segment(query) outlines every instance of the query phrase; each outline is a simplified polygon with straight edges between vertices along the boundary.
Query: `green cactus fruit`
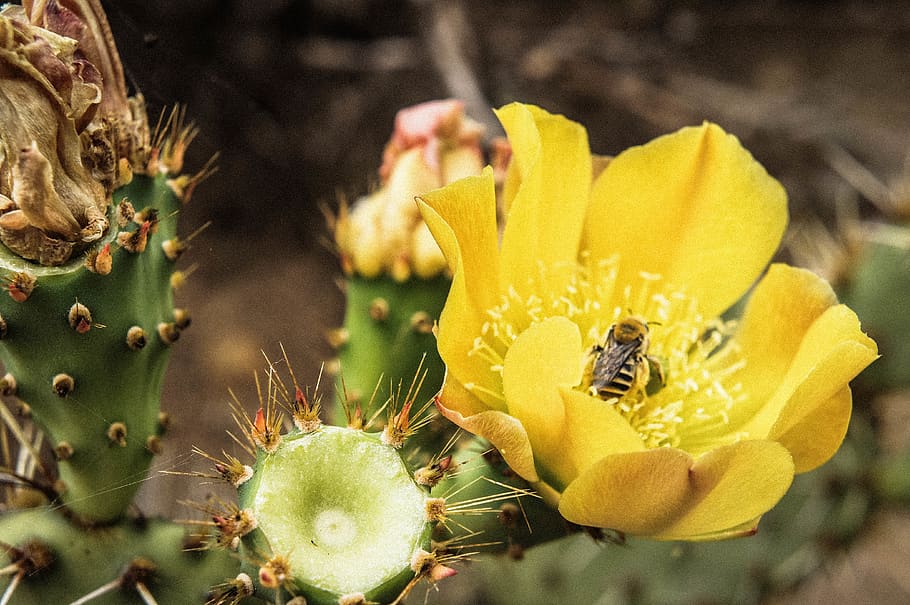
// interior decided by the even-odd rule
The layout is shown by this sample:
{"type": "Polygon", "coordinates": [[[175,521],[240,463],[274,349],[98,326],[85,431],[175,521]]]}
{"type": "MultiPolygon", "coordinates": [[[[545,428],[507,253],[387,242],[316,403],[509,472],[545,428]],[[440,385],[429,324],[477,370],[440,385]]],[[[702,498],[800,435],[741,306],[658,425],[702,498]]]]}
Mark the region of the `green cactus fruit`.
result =
{"type": "Polygon", "coordinates": [[[295,381],[289,389],[272,366],[256,416],[248,419],[238,403],[234,409],[236,423],[244,429],[244,439],[238,439],[254,461],[251,466],[226,453],[221,458],[197,451],[214,465],[215,474],[202,476],[219,478],[238,489],[237,503],[211,502],[196,505],[216,532],[210,545],[233,550],[242,562],[242,573],[221,586],[222,593],[212,600],[218,605],[233,605],[246,595],[276,603],[299,597],[312,604],[398,603],[425,579],[432,585],[456,573],[450,565],[480,550],[502,551],[567,533],[560,520],[555,533],[546,531],[537,516],[548,515],[548,523],[559,516],[543,505],[519,478],[507,476],[478,443],[457,449],[454,437],[434,455],[419,454],[407,446],[431,420],[432,399],[418,408],[415,403],[416,379],[405,394],[397,392],[355,426],[326,426],[319,421],[320,397],[304,394],[295,381]],[[279,407],[291,412],[294,428],[284,433],[279,407]],[[381,431],[369,429],[383,412],[386,417],[381,431]]]}
{"type": "Polygon", "coordinates": [[[94,605],[120,605],[150,603],[204,603],[209,596],[210,586],[226,575],[236,572],[237,561],[224,551],[195,550],[195,540],[181,525],[161,520],[122,520],[116,524],[99,528],[87,529],[74,526],[54,510],[40,508],[9,513],[0,517],[0,533],[3,537],[0,554],[7,576],[0,578],[0,601],[14,605],[43,605],[51,603],[90,603],[94,605]]]}
{"type": "Polygon", "coordinates": [[[235,417],[246,432],[249,453],[257,457],[251,467],[228,455],[225,461],[203,454],[215,464],[216,475],[238,488],[238,504],[198,504],[219,534],[212,544],[236,551],[243,564],[241,578],[251,578],[249,591],[229,581],[224,595],[213,602],[232,604],[246,594],[281,603],[285,597],[304,597],[309,604],[392,602],[423,578],[440,579],[450,573],[431,550],[430,536],[435,523],[429,489],[417,483],[399,448],[419,425],[426,408],[412,413],[410,404],[389,406],[397,410],[386,429],[376,434],[349,427],[323,426],[319,420],[319,399],[312,403],[295,383],[292,396],[274,372],[269,373],[268,395],[253,420],[239,418],[240,411],[235,409],[235,417]],[[278,402],[292,411],[295,428],[281,435],[283,419],[277,412],[278,402]]]}
{"type": "Polygon", "coordinates": [[[257,578],[261,592],[283,590],[293,595],[304,595],[308,603],[336,604],[342,596],[362,593],[367,601],[391,602],[416,575],[411,563],[421,552],[429,553],[431,524],[427,514],[427,493],[416,484],[398,451],[382,442],[380,434],[327,426],[311,433],[286,434],[273,452],[260,454],[252,478],[239,487],[239,508],[255,518],[256,528],[242,538],[240,550],[248,574],[257,578]],[[283,559],[287,572],[276,571],[276,559],[283,559]]]}
{"type": "Polygon", "coordinates": [[[59,475],[64,487],[59,500],[78,517],[95,523],[113,521],[124,513],[148,468],[157,445],[160,389],[170,346],[177,337],[186,317],[174,311],[171,278],[175,266],[162,244],[176,239],[175,213],[181,204],[164,175],[153,178],[138,176],[114,195],[117,203],[127,198],[144,210],[132,218],[121,230],[112,229],[91,253],[55,267],[37,266],[0,247],[0,267],[7,275],[9,296],[0,297],[0,310],[5,328],[0,347],[8,372],[15,378],[16,396],[30,406],[34,419],[57,444],[68,444],[67,456],[59,461],[59,475]],[[29,275],[30,293],[18,284],[29,275]],[[90,263],[108,263],[100,271],[90,263]]]}

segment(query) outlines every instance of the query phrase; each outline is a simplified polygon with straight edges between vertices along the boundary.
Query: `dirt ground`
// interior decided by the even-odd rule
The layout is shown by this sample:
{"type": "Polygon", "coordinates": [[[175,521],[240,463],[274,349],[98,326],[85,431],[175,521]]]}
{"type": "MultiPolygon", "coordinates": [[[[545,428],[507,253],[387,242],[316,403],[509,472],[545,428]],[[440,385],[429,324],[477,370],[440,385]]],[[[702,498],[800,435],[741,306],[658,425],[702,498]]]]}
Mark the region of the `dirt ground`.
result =
{"type": "MultiPolygon", "coordinates": [[[[188,158],[192,169],[218,151],[220,172],[196,192],[181,221],[187,233],[209,220],[212,225],[195,240],[183,268],[196,267],[178,300],[193,313],[194,324],[175,349],[164,401],[176,421],[159,469],[187,469],[199,463],[185,456],[192,444],[216,451],[227,445],[229,387],[252,408],[254,400],[252,373],[265,365],[260,350],[275,358],[282,342],[300,375],[315,378],[320,363],[333,355],[323,335],[342,320],[343,298],[336,284],[339,272],[319,206],[366,193],[375,182],[381,151],[399,107],[448,95],[466,99],[471,115],[497,129],[489,108],[515,100],[535,103],[587,125],[595,152],[611,154],[682,126],[711,119],[737,135],[790,194],[792,222],[833,216],[833,203],[848,187],[829,162],[833,148],[845,150],[882,179],[898,177],[910,145],[910,16],[905,2],[675,2],[652,0],[605,2],[374,0],[112,0],[105,2],[132,85],[143,91],[153,115],[175,102],[184,103],[201,132],[188,158]]],[[[907,514],[895,513],[885,516],[848,555],[842,555],[788,602],[898,603],[910,599],[907,514]]],[[[195,481],[154,475],[143,491],[147,510],[179,517],[187,512],[174,502],[196,488],[195,481]]],[[[874,213],[872,205],[862,201],[861,212],[874,213]]]]}

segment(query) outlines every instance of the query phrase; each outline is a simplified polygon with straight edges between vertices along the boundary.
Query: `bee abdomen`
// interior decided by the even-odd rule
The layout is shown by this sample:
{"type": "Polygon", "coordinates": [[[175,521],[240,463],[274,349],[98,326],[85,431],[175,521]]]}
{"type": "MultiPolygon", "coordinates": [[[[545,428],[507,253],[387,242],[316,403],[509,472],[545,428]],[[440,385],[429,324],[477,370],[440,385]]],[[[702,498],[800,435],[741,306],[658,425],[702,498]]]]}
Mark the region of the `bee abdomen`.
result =
{"type": "Polygon", "coordinates": [[[628,393],[635,381],[636,363],[631,360],[624,364],[611,381],[604,385],[598,384],[596,378],[594,386],[597,390],[598,395],[606,399],[613,398],[619,398],[628,393]]]}

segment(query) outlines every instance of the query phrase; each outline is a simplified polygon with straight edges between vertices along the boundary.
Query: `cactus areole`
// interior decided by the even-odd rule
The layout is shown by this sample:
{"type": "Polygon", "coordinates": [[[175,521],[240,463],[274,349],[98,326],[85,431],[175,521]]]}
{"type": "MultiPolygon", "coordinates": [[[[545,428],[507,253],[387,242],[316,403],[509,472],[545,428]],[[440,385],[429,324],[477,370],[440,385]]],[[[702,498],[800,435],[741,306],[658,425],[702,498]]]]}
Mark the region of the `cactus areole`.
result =
{"type": "Polygon", "coordinates": [[[251,511],[258,528],[244,539],[244,548],[288,557],[293,585],[287,587],[292,593],[303,594],[310,603],[337,603],[340,596],[363,593],[369,601],[390,602],[414,576],[411,564],[414,554],[429,547],[430,524],[426,512],[427,493],[415,483],[399,452],[381,442],[379,435],[345,428],[326,426],[312,433],[287,435],[278,449],[270,454],[261,453],[253,478],[240,487],[240,508],[251,511]]]}

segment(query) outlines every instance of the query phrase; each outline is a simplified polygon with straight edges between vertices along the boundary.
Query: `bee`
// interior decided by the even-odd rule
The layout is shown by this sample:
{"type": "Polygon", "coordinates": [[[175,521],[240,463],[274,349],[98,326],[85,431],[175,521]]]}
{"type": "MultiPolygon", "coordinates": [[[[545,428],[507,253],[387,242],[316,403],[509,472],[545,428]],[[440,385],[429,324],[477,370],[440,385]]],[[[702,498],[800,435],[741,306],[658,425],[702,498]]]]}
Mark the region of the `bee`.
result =
{"type": "Polygon", "coordinates": [[[650,379],[651,366],[654,366],[661,383],[665,382],[662,366],[657,359],[648,355],[650,340],[648,323],[642,318],[629,315],[610,327],[605,345],[595,345],[593,352],[596,356],[592,372],[592,387],[600,397],[606,400],[613,398],[620,398],[628,394],[643,393],[650,379]]]}

